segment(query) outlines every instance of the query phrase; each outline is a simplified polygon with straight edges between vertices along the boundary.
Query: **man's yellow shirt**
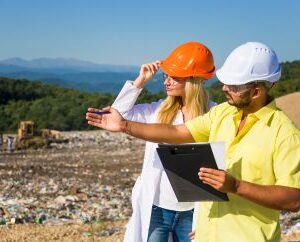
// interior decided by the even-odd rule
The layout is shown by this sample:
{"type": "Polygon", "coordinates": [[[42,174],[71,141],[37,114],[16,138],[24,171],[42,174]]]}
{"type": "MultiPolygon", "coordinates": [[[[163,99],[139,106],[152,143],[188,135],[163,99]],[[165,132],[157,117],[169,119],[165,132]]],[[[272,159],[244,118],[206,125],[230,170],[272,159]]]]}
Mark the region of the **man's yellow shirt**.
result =
{"type": "MultiPolygon", "coordinates": [[[[226,151],[226,170],[235,177],[242,180],[262,185],[275,185],[300,188],[300,133],[289,118],[280,110],[276,106],[274,101],[256,112],[248,115],[246,122],[242,130],[238,133],[239,123],[242,117],[242,111],[226,103],[221,104],[212,108],[207,114],[198,117],[186,123],[186,125],[196,142],[217,141],[225,141],[226,151]]],[[[198,220],[196,230],[196,242],[241,242],[280,241],[279,211],[265,207],[233,194],[229,193],[229,202],[201,202],[198,216],[198,220]]]]}

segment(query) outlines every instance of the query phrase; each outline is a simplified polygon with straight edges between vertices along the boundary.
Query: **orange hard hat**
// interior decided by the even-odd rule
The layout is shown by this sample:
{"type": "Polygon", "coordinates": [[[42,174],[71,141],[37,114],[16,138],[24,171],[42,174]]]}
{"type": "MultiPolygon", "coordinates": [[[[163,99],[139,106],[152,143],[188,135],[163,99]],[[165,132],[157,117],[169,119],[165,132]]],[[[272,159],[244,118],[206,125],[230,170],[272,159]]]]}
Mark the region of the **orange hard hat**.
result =
{"type": "Polygon", "coordinates": [[[162,60],[161,65],[162,70],[167,74],[174,77],[202,77],[205,79],[209,79],[213,77],[215,69],[213,56],[210,50],[204,45],[198,42],[187,42],[175,48],[166,59],[162,60]]]}

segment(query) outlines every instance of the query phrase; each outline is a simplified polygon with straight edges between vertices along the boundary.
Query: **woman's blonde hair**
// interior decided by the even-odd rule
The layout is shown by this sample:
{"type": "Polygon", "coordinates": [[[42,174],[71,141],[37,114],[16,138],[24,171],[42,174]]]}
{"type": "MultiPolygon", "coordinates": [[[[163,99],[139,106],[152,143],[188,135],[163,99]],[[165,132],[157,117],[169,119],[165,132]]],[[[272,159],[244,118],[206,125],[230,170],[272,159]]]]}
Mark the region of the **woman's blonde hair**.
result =
{"type": "MultiPolygon", "coordinates": [[[[192,119],[200,115],[202,115],[208,111],[208,94],[204,87],[203,79],[199,77],[191,77],[186,80],[185,91],[185,106],[188,111],[187,120],[192,119]]],[[[158,120],[160,123],[171,124],[177,114],[177,112],[181,109],[182,105],[182,98],[179,96],[168,96],[162,104],[158,113],[158,120]]]]}

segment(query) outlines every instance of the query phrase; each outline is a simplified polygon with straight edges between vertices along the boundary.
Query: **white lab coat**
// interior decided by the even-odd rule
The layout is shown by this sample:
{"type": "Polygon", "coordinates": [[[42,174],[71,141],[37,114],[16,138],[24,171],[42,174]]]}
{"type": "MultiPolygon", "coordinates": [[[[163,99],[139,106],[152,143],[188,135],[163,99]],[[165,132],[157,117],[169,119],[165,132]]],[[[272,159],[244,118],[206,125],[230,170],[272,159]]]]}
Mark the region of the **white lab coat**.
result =
{"type": "MultiPolygon", "coordinates": [[[[141,174],[137,179],[132,191],[132,195],[131,197],[133,213],[127,225],[127,228],[125,233],[124,242],[146,242],[148,237],[148,231],[150,223],[153,202],[158,189],[163,167],[156,151],[157,145],[156,143],[146,142],[145,152],[143,166],[141,174]]],[[[151,103],[134,105],[138,97],[142,90],[135,87],[131,81],[127,81],[114,102],[112,106],[118,110],[125,119],[146,123],[157,123],[157,114],[160,106],[163,100],[151,103]]],[[[172,124],[184,124],[182,112],[178,112],[172,124]]],[[[215,105],[215,103],[210,101],[210,107],[215,105]]],[[[193,222],[195,222],[196,213],[194,217],[193,222]]]]}

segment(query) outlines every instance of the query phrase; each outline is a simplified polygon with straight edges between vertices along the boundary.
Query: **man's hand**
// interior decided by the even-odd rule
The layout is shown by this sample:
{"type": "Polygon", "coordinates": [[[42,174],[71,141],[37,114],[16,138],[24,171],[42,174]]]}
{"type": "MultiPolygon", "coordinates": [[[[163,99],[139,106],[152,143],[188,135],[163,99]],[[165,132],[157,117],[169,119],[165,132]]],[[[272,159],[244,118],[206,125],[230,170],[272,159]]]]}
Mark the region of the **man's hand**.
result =
{"type": "Polygon", "coordinates": [[[194,230],[188,234],[190,240],[194,240],[195,238],[195,232],[197,231],[194,230]]]}
{"type": "Polygon", "coordinates": [[[120,115],[118,111],[113,108],[109,107],[107,107],[100,110],[101,109],[92,108],[88,108],[88,112],[86,114],[86,120],[88,120],[88,124],[93,126],[115,132],[122,132],[120,131],[126,132],[126,120],[120,115]],[[110,112],[106,114],[98,114],[95,112],[104,112],[102,111],[106,111],[110,112]]]}
{"type": "Polygon", "coordinates": [[[271,208],[281,210],[286,210],[295,212],[299,211],[300,207],[300,188],[295,188],[277,185],[261,185],[241,180],[238,180],[229,174],[222,170],[218,170],[207,168],[200,168],[198,175],[202,182],[211,186],[217,190],[223,192],[230,192],[245,198],[261,205],[271,208]]]}
{"type": "Polygon", "coordinates": [[[202,182],[211,186],[217,190],[225,193],[229,192],[234,193],[236,193],[238,185],[239,185],[239,181],[225,171],[223,170],[219,170],[208,168],[200,168],[198,174],[199,178],[202,182]]]}

